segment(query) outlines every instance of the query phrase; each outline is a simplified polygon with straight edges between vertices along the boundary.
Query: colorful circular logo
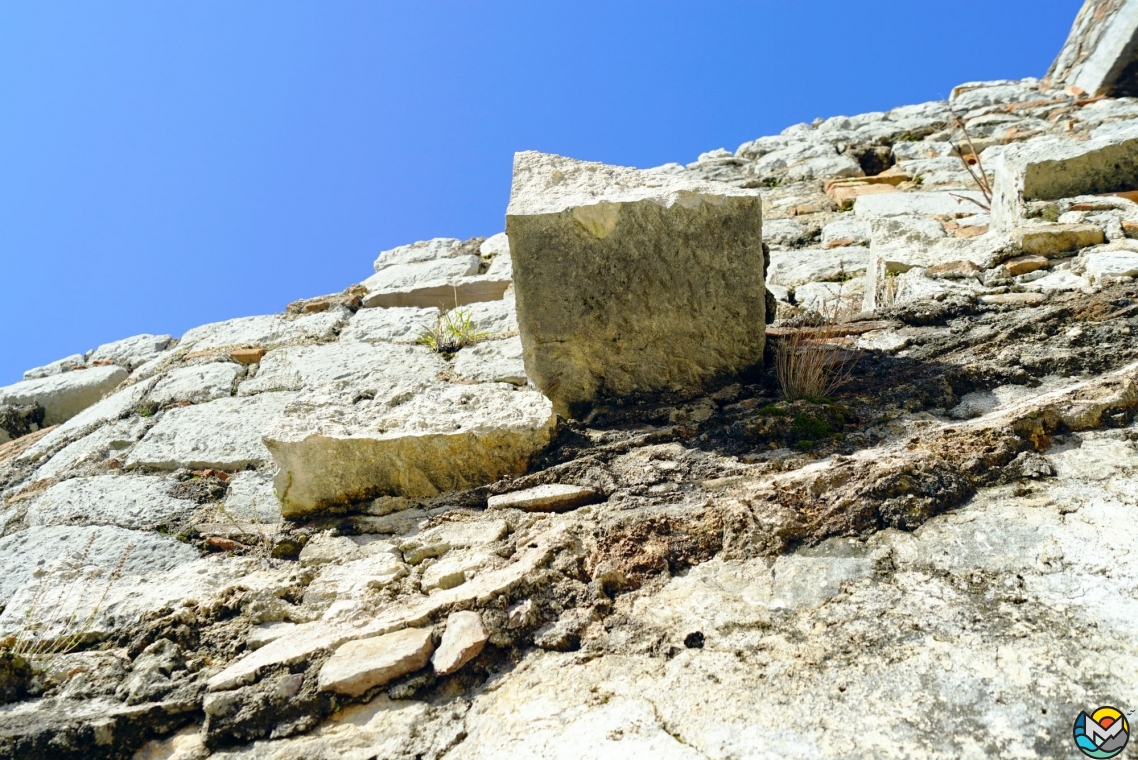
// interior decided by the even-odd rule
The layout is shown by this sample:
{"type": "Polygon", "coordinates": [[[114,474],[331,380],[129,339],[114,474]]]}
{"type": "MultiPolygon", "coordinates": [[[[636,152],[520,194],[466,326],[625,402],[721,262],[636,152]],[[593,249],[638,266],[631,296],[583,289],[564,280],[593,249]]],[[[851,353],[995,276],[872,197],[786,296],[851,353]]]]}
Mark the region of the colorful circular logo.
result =
{"type": "Polygon", "coordinates": [[[1089,715],[1085,712],[1081,712],[1075,721],[1073,731],[1075,743],[1084,755],[1091,758],[1113,758],[1123,751],[1128,741],[1130,729],[1126,718],[1121,711],[1112,707],[1101,707],[1089,715]]]}

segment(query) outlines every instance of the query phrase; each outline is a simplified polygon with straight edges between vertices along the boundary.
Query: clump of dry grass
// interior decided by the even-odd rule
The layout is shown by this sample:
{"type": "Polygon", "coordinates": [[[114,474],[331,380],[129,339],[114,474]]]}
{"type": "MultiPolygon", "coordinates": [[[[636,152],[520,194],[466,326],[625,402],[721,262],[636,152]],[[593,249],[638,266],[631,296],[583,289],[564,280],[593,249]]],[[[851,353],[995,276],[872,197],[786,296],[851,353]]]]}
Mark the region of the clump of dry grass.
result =
{"type": "Polygon", "coordinates": [[[959,143],[953,142],[953,150],[985,199],[986,203],[982,203],[966,196],[950,193],[959,202],[967,201],[974,204],[986,212],[990,211],[993,199],[993,191],[982,164],[979,153],[976,149],[964,121],[950,108],[950,112],[953,119],[953,126],[961,131],[971,153],[966,154],[959,143]],[[975,167],[968,157],[969,155],[974,159],[975,167]]]}
{"type": "Polygon", "coordinates": [[[838,295],[825,303],[817,315],[816,325],[784,329],[779,337],[775,350],[775,373],[783,396],[788,400],[803,399],[821,399],[830,397],[849,380],[854,363],[844,345],[848,342],[840,327],[855,310],[839,289],[838,295]]]}
{"type": "Polygon", "coordinates": [[[35,593],[25,609],[23,622],[19,631],[4,648],[24,659],[45,666],[58,656],[69,653],[79,646],[90,632],[111,587],[121,576],[128,557],[135,545],[129,544],[125,547],[115,567],[100,585],[104,569],[88,567],[87,560],[96,535],[92,534],[82,553],[59,559],[56,567],[63,571],[58,581],[49,583],[53,573],[39,583],[35,593]],[[89,610],[85,617],[79,617],[85,609],[89,610]],[[102,584],[101,594],[98,588],[102,584]]]}

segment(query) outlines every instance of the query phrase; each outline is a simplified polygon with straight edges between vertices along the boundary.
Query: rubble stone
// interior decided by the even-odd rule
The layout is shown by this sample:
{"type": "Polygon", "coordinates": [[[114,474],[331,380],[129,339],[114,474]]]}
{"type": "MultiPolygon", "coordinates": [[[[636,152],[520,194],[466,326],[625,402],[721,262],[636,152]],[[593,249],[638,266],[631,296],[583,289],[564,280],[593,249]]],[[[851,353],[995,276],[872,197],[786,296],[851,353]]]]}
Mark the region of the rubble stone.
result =
{"type": "Polygon", "coordinates": [[[1050,260],[1044,256],[1034,255],[1029,255],[1007,260],[1003,265],[1009,274],[1016,276],[1047,268],[1050,266],[1050,260]]]}
{"type": "Polygon", "coordinates": [[[411,628],[377,637],[349,642],[340,647],[320,670],[319,687],[321,691],[331,691],[353,697],[359,697],[370,689],[422,668],[427,664],[433,650],[430,630],[411,628]]]}
{"type": "Polygon", "coordinates": [[[446,627],[439,647],[432,656],[431,661],[436,675],[445,676],[455,672],[481,652],[488,639],[489,635],[478,613],[473,611],[460,611],[452,614],[448,617],[446,627]]]}
{"type": "Polygon", "coordinates": [[[599,398],[668,392],[689,393],[714,377],[736,373],[762,360],[765,313],[761,203],[757,192],[531,152],[517,153],[507,227],[513,260],[519,325],[524,346],[526,374],[553,401],[557,412],[572,416],[599,398]]]}

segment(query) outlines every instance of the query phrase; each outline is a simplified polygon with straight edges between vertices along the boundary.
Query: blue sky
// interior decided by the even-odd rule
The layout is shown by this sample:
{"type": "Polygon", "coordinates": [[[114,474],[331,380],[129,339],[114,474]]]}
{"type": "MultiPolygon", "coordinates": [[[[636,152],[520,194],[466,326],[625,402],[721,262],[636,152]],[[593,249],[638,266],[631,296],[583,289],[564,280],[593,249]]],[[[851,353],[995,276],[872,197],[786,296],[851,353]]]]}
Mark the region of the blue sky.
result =
{"type": "Polygon", "coordinates": [[[1081,0],[958,0],[953,3],[805,0],[623,2],[619,0],[436,2],[250,0],[69,3],[15,0],[0,4],[0,383],[17,381],[24,369],[141,332],[178,334],[204,322],[279,311],[292,299],[338,291],[370,275],[371,263],[382,249],[430,237],[489,235],[502,230],[513,152],[528,148],[640,167],[693,160],[704,150],[728,147],[818,116],[847,115],[946,97],[953,85],[970,80],[1042,76],[1064,40],[1081,0]]]}

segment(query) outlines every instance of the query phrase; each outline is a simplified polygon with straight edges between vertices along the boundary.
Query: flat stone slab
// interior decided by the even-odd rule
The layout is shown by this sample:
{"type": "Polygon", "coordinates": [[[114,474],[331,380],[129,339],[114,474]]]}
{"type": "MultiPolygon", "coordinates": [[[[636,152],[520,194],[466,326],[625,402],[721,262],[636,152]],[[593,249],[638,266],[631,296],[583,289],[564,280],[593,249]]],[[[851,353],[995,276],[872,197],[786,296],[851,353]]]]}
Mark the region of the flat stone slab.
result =
{"type": "Polygon", "coordinates": [[[877,217],[884,217],[914,215],[923,215],[927,216],[942,215],[951,216],[962,213],[974,213],[980,211],[979,207],[967,201],[960,201],[956,196],[971,198],[983,203],[983,197],[978,191],[920,191],[877,195],[859,196],[854,205],[854,212],[857,218],[866,219],[877,217]]]}
{"type": "Polygon", "coordinates": [[[149,401],[159,404],[164,404],[180,402],[201,403],[233,395],[236,379],[243,371],[239,365],[229,362],[217,362],[209,364],[176,368],[161,378],[147,396],[149,401]]]}
{"type": "Polygon", "coordinates": [[[188,351],[202,351],[232,347],[251,346],[269,347],[301,342],[335,340],[338,330],[352,317],[351,312],[345,308],[337,308],[328,311],[296,317],[289,317],[282,315],[267,315],[242,318],[209,324],[189,330],[183,336],[177,348],[188,351]]]}
{"type": "Polygon", "coordinates": [[[474,611],[462,611],[453,613],[448,617],[446,628],[439,646],[431,659],[436,676],[443,676],[454,673],[480,653],[488,639],[489,635],[478,613],[474,611]]]}
{"type": "Polygon", "coordinates": [[[869,250],[861,245],[823,250],[816,249],[806,250],[797,249],[784,251],[772,250],[770,254],[771,262],[768,277],[772,284],[793,288],[811,282],[832,280],[864,274],[869,262],[869,250]]]}
{"type": "Polygon", "coordinates": [[[143,334],[101,345],[94,350],[89,359],[90,363],[103,362],[110,362],[131,371],[165,351],[173,340],[171,335],[157,335],[143,334]]]}
{"type": "Polygon", "coordinates": [[[83,354],[74,354],[55,361],[43,366],[30,369],[24,372],[22,379],[27,380],[42,378],[85,367],[88,358],[83,354]]]}
{"type": "Polygon", "coordinates": [[[468,256],[474,252],[468,244],[461,240],[450,238],[435,238],[430,240],[420,241],[381,252],[374,263],[374,271],[378,273],[391,267],[426,262],[431,262],[443,259],[468,256]]]}
{"type": "Polygon", "coordinates": [[[115,525],[126,528],[139,528],[153,526],[189,515],[199,507],[195,502],[173,497],[168,492],[172,483],[163,477],[103,475],[92,477],[71,479],[55,484],[28,502],[26,519],[29,525],[115,525]]]}
{"type": "Polygon", "coordinates": [[[1118,95],[1135,96],[1132,74],[1127,78],[1128,68],[1136,59],[1134,46],[1138,40],[1138,5],[1131,1],[1107,2],[1100,0],[1087,0],[1077,16],[1065,44],[1047,73],[1047,78],[1055,87],[1070,86],[1089,96],[1111,93],[1118,95]],[[1122,92],[1114,92],[1121,86],[1122,92]]]}
{"type": "Polygon", "coordinates": [[[141,467],[164,470],[214,468],[224,470],[239,470],[269,462],[270,454],[261,441],[265,431],[295,397],[294,393],[264,393],[251,398],[225,398],[198,405],[167,410],[159,421],[132,450],[124,464],[128,467],[141,467]]]}
{"type": "Polygon", "coordinates": [[[70,476],[76,474],[76,469],[88,464],[99,462],[112,456],[122,456],[122,452],[142,438],[149,426],[144,418],[133,417],[118,420],[105,424],[61,449],[37,469],[34,479],[40,480],[70,476]]]}
{"type": "Polygon", "coordinates": [[[527,382],[523,357],[523,346],[519,336],[502,340],[485,341],[463,349],[456,355],[453,366],[455,372],[461,379],[476,382],[503,382],[521,386],[527,382]]]}
{"type": "Polygon", "coordinates": [[[520,491],[489,497],[488,502],[488,509],[516,509],[533,512],[566,512],[588,504],[594,503],[604,498],[593,489],[567,484],[546,484],[520,491]]]}
{"type": "Polygon", "coordinates": [[[274,524],[281,521],[280,505],[273,488],[271,476],[257,471],[246,471],[236,473],[229,478],[223,507],[227,516],[233,519],[248,522],[274,524]]]}
{"type": "Polygon", "coordinates": [[[1096,283],[1107,281],[1112,278],[1127,277],[1138,277],[1138,252],[1120,250],[1118,251],[1106,251],[1086,254],[1086,274],[1096,283]]]}
{"type": "Polygon", "coordinates": [[[113,571],[119,562],[127,545],[133,545],[124,562],[123,573],[133,575],[153,575],[197,559],[199,554],[195,548],[172,537],[156,533],[136,531],[114,526],[35,526],[0,539],[0,604],[7,605],[18,589],[62,555],[82,555],[86,549],[86,564],[101,568],[106,572],[113,571]]]}
{"type": "Polygon", "coordinates": [[[394,307],[392,308],[367,308],[359,310],[341,333],[340,340],[373,343],[415,343],[422,334],[435,327],[440,313],[437,308],[394,307]]]}
{"type": "Polygon", "coordinates": [[[506,333],[516,333],[518,329],[516,303],[512,294],[508,294],[501,300],[476,303],[463,308],[462,311],[469,315],[477,330],[496,335],[506,333]]]}
{"type": "Polygon", "coordinates": [[[58,425],[72,418],[93,405],[127,378],[127,371],[117,366],[98,366],[85,369],[50,375],[42,378],[22,381],[0,389],[0,405],[24,406],[37,403],[45,408],[44,426],[58,425]]]}
{"type": "Polygon", "coordinates": [[[354,389],[358,392],[373,392],[380,386],[397,380],[406,385],[419,387],[434,383],[446,364],[440,356],[421,346],[340,342],[319,345],[293,346],[273,350],[266,354],[255,377],[240,383],[238,395],[242,396],[275,391],[295,391],[329,385],[354,389]]]}
{"type": "Polygon", "coordinates": [[[757,191],[661,173],[587,162],[534,152],[517,153],[507,224],[526,374],[564,416],[578,416],[598,399],[657,394],[691,395],[715,377],[732,375],[762,361],[765,318],[761,200],[757,191]]]}
{"type": "Polygon", "coordinates": [[[318,680],[318,688],[322,691],[331,691],[353,697],[361,696],[370,689],[387,683],[394,679],[425,667],[434,649],[429,629],[408,628],[391,634],[346,643],[339,648],[321,669],[318,680]]]}
{"type": "Polygon", "coordinates": [[[280,470],[275,483],[286,518],[380,496],[430,497],[491,482],[505,475],[523,473],[531,457],[549,445],[556,419],[549,401],[532,390],[514,390],[503,384],[445,385],[406,389],[395,387],[370,399],[352,400],[317,393],[299,400],[265,433],[265,442],[280,470]]]}

